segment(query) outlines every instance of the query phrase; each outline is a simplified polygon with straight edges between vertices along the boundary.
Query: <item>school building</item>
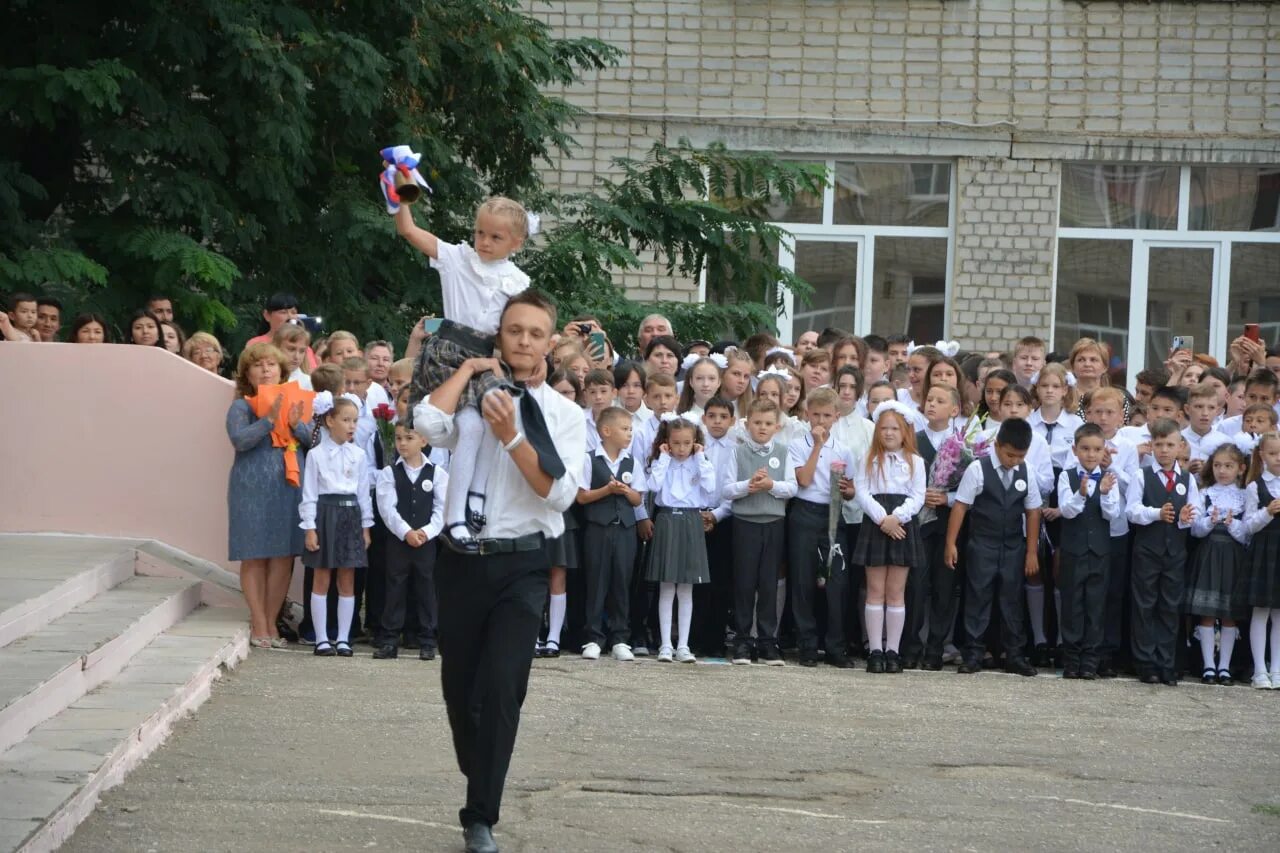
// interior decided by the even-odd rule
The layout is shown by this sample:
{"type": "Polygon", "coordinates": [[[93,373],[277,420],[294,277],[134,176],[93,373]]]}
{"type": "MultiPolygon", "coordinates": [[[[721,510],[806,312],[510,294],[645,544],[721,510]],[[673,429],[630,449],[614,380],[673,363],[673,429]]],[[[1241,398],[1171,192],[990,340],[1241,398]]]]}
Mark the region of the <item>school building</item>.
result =
{"type": "MultiPolygon", "coordinates": [[[[1001,348],[1021,334],[1038,334],[1062,349],[1084,334],[1105,340],[1131,376],[1146,363],[1164,360],[1172,335],[1192,336],[1197,349],[1221,356],[1246,322],[1259,322],[1268,341],[1280,344],[1280,4],[1269,2],[1086,2],[1082,0],[668,0],[529,3],[560,35],[597,37],[627,51],[620,64],[563,93],[586,113],[575,135],[584,148],[558,163],[549,181],[566,189],[587,188],[616,156],[642,157],[655,140],[710,142],[826,164],[831,184],[823,195],[776,205],[773,218],[795,237],[779,249],[781,260],[815,287],[810,305],[789,299],[778,323],[783,340],[829,325],[882,334],[905,333],[920,341],[955,339],[971,349],[1001,348]]],[[[705,284],[652,272],[630,277],[628,291],[637,300],[705,299],[705,284]]]]}

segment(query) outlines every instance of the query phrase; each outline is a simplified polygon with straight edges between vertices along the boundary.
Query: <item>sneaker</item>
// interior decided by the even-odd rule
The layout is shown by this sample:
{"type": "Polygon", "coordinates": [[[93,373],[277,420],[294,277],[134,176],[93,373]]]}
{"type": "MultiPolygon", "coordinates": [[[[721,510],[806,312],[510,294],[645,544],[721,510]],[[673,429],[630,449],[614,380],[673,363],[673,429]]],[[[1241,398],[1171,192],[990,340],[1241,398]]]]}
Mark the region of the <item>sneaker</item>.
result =
{"type": "Polygon", "coordinates": [[[659,662],[673,662],[673,648],[667,645],[663,645],[658,651],[657,660],[659,662]]]}
{"type": "Polygon", "coordinates": [[[766,666],[784,666],[785,663],[777,646],[771,643],[766,643],[759,649],[759,656],[766,666]]]}
{"type": "Polygon", "coordinates": [[[630,647],[623,643],[619,643],[612,646],[611,653],[614,660],[621,662],[629,662],[634,661],[635,657],[630,647]]]}
{"type": "Polygon", "coordinates": [[[681,646],[675,652],[675,661],[683,663],[695,663],[697,659],[687,646],[681,646]]]}
{"type": "Polygon", "coordinates": [[[944,647],[942,658],[942,664],[951,664],[960,662],[962,657],[958,649],[952,645],[948,645],[944,647]]]}
{"type": "Polygon", "coordinates": [[[601,649],[599,645],[593,642],[590,642],[584,646],[582,653],[582,658],[590,660],[598,660],[601,653],[601,649]]]}
{"type": "Polygon", "coordinates": [[[1272,684],[1270,676],[1266,673],[1258,673],[1253,676],[1251,682],[1252,687],[1259,689],[1272,689],[1272,684]]]}
{"type": "Polygon", "coordinates": [[[1270,678],[1271,684],[1273,689],[1280,689],[1280,672],[1270,672],[1270,678]]]}
{"type": "Polygon", "coordinates": [[[745,644],[735,644],[731,662],[733,665],[750,665],[751,661],[750,647],[745,644]]]}
{"type": "Polygon", "coordinates": [[[650,655],[648,647],[642,644],[632,645],[631,649],[634,656],[639,657],[646,657],[650,655]]]}

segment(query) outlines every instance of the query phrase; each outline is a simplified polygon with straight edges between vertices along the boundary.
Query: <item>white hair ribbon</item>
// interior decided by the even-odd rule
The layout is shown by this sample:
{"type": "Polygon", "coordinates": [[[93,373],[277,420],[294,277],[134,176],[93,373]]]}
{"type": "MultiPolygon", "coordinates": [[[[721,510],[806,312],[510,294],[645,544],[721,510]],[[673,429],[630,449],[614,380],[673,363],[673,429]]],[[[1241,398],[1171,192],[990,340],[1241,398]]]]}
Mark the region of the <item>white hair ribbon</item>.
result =
{"type": "Polygon", "coordinates": [[[674,412],[666,412],[659,416],[660,421],[668,424],[681,419],[680,415],[674,412]]]}
{"type": "Polygon", "coordinates": [[[960,352],[960,344],[956,341],[949,341],[939,340],[933,345],[944,355],[948,357],[953,358],[960,352]]]}
{"type": "Polygon", "coordinates": [[[757,379],[763,379],[769,376],[775,376],[787,381],[791,378],[791,374],[783,368],[774,365],[761,371],[757,374],[757,379]]]}
{"type": "Polygon", "coordinates": [[[1252,435],[1248,433],[1242,432],[1236,435],[1233,440],[1235,444],[1246,457],[1250,456],[1254,452],[1260,441],[1260,436],[1252,435]]]}
{"type": "Polygon", "coordinates": [[[1068,387],[1074,388],[1077,384],[1077,380],[1073,372],[1068,371],[1066,374],[1066,383],[1068,387]]]}
{"type": "Polygon", "coordinates": [[[712,353],[706,357],[718,366],[717,367],[723,370],[727,369],[728,361],[724,355],[720,353],[712,353]]]}
{"type": "Polygon", "coordinates": [[[783,346],[777,346],[769,349],[766,353],[766,358],[774,355],[781,354],[785,355],[794,364],[795,357],[793,351],[783,346]]]}
{"type": "Polygon", "coordinates": [[[907,352],[909,357],[916,350],[919,348],[912,339],[907,346],[907,352]]]}
{"type": "Polygon", "coordinates": [[[900,401],[894,400],[889,400],[878,405],[875,410],[873,420],[877,425],[883,413],[887,411],[895,411],[912,427],[919,429],[924,426],[925,420],[919,412],[913,410],[900,401]]]}
{"type": "Polygon", "coordinates": [[[340,399],[345,399],[353,403],[356,407],[358,411],[363,411],[364,407],[364,402],[358,396],[353,393],[343,393],[340,399]]]}
{"type": "Polygon", "coordinates": [[[682,370],[687,371],[691,369],[691,367],[703,358],[698,353],[691,353],[682,360],[681,366],[682,370]]]}
{"type": "Polygon", "coordinates": [[[313,416],[319,417],[328,413],[333,407],[334,402],[332,393],[328,391],[317,392],[312,403],[313,416]]]}
{"type": "Polygon", "coordinates": [[[1029,377],[1028,384],[1032,386],[1037,385],[1040,377],[1040,373],[1041,372],[1037,371],[1029,377]]]}

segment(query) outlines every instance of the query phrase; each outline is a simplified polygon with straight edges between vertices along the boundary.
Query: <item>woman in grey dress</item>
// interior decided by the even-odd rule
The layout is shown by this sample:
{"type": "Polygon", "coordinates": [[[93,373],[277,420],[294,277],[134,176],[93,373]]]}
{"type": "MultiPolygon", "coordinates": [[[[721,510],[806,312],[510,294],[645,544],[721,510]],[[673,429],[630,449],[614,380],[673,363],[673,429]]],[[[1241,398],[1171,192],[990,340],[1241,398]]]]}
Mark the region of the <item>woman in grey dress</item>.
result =
{"type": "MultiPolygon", "coordinates": [[[[300,487],[286,482],[285,455],[289,449],[274,446],[271,435],[282,397],[264,417],[258,418],[245,398],[256,394],[258,386],[279,384],[287,371],[284,354],[268,342],[248,346],[240,357],[235,374],[236,397],[227,414],[226,431],[236,452],[228,484],[229,559],[241,561],[241,587],[251,615],[251,643],[260,648],[284,646],[276,627],[276,617],[287,593],[295,556],[302,552],[303,537],[299,525],[300,487]]],[[[301,403],[293,405],[287,416],[299,449],[293,451],[300,475],[303,464],[303,451],[311,445],[311,424],[301,421],[301,403]]]]}

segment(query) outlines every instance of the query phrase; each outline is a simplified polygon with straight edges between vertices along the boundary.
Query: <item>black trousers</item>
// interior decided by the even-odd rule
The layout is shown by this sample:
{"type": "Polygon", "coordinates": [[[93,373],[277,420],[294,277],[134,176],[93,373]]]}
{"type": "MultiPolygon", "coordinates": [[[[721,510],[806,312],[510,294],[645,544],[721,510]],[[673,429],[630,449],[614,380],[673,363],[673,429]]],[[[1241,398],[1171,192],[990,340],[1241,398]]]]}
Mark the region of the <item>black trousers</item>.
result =
{"type": "MultiPolygon", "coordinates": [[[[925,646],[925,656],[941,658],[946,639],[955,624],[959,607],[959,579],[963,576],[960,564],[954,569],[946,567],[945,560],[946,528],[950,514],[945,508],[940,508],[938,520],[932,525],[933,531],[925,537],[922,543],[927,558],[929,578],[927,593],[927,608],[928,634],[925,646]]],[[[964,554],[967,549],[958,545],[958,556],[964,554]]]]}
{"type": "Polygon", "coordinates": [[[434,539],[417,548],[411,547],[388,532],[384,543],[385,567],[384,603],[379,625],[378,645],[398,645],[406,623],[406,611],[411,608],[415,613],[414,627],[419,648],[432,648],[436,646],[437,615],[438,611],[434,578],[438,544],[434,539]]]}
{"type": "Polygon", "coordinates": [[[1063,661],[1066,668],[1096,671],[1100,663],[1107,603],[1110,556],[1092,553],[1076,554],[1061,551],[1059,583],[1062,619],[1061,625],[1063,661]]]}
{"type": "Polygon", "coordinates": [[[985,649],[984,638],[991,619],[993,603],[997,604],[1001,622],[1002,645],[1009,659],[1023,656],[1026,637],[1024,622],[1024,589],[1026,544],[1021,540],[1007,544],[1012,547],[990,546],[975,542],[971,535],[966,566],[966,590],[964,609],[964,625],[968,640],[965,655],[966,662],[980,663],[985,649]]]}
{"type": "Polygon", "coordinates": [[[607,526],[588,522],[583,529],[582,567],[579,571],[585,575],[586,595],[585,626],[587,642],[593,642],[607,649],[619,643],[627,643],[630,636],[630,592],[638,540],[635,527],[627,527],[617,524],[607,526]],[[607,623],[607,634],[603,627],[607,623]]]}
{"type": "Polygon", "coordinates": [[[516,738],[521,707],[526,695],[534,647],[548,590],[549,567],[545,547],[530,551],[486,556],[458,554],[448,550],[442,552],[435,576],[440,608],[439,637],[442,656],[441,680],[458,766],[467,779],[466,805],[458,813],[463,827],[478,822],[497,824],[505,781],[516,738]]]}
{"type": "Polygon", "coordinates": [[[756,647],[768,644],[776,645],[777,625],[777,591],[778,569],[784,557],[786,522],[782,517],[774,521],[759,523],[734,519],[732,546],[733,593],[733,610],[735,643],[749,643],[753,614],[757,630],[756,647]]]}
{"type": "MultiPolygon", "coordinates": [[[[798,648],[803,651],[815,651],[818,645],[818,630],[815,607],[820,595],[817,585],[818,572],[822,570],[819,546],[825,554],[828,546],[828,506],[796,499],[788,520],[787,543],[790,577],[790,602],[795,625],[798,648]]],[[[848,569],[843,565],[827,579],[825,586],[826,613],[827,617],[825,647],[829,654],[845,653],[844,613],[848,590],[848,569]]]]}
{"type": "Polygon", "coordinates": [[[1130,537],[1126,535],[1111,537],[1110,546],[1111,550],[1107,578],[1108,585],[1104,629],[1104,636],[1101,651],[1102,658],[1111,659],[1123,657],[1128,647],[1125,640],[1132,632],[1126,631],[1128,624],[1131,582],[1130,555],[1129,549],[1130,537]]]}
{"type": "Polygon", "coordinates": [[[720,522],[705,536],[710,578],[710,583],[695,585],[693,591],[694,598],[691,643],[693,648],[706,655],[721,654],[726,638],[734,623],[734,580],[733,555],[734,519],[730,517],[720,522]]]}
{"type": "MultiPolygon", "coordinates": [[[[386,587],[387,583],[386,570],[388,541],[396,539],[385,526],[376,510],[374,516],[374,524],[370,531],[371,542],[368,551],[368,566],[365,572],[364,597],[366,630],[375,637],[379,631],[386,608],[386,587]]],[[[372,500],[376,508],[376,494],[372,500]]]]}
{"type": "Polygon", "coordinates": [[[1174,555],[1149,551],[1139,546],[1134,547],[1132,569],[1132,653],[1135,667],[1139,672],[1173,673],[1175,666],[1175,647],[1185,591],[1186,553],[1174,555]]]}
{"type": "Polygon", "coordinates": [[[930,618],[930,592],[932,585],[931,565],[928,558],[940,531],[936,520],[922,530],[922,549],[927,557],[925,563],[918,566],[909,566],[905,594],[905,624],[900,646],[902,658],[917,659],[923,656],[924,644],[921,635],[930,618]]]}

